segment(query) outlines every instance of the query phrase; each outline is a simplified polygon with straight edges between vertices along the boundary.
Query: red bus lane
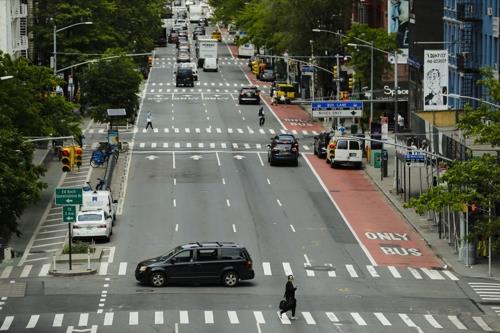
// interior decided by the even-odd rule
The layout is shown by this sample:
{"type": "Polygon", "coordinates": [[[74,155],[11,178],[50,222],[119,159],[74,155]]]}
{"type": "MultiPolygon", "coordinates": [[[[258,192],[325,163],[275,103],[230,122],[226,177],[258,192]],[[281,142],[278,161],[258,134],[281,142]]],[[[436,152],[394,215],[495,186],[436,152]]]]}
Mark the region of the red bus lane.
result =
{"type": "Polygon", "coordinates": [[[434,255],[427,245],[399,214],[392,205],[388,203],[383,195],[367,178],[363,171],[344,169],[332,169],[324,160],[312,155],[306,156],[345,218],[354,233],[377,265],[385,265],[411,267],[436,268],[442,267],[443,263],[434,255]]]}

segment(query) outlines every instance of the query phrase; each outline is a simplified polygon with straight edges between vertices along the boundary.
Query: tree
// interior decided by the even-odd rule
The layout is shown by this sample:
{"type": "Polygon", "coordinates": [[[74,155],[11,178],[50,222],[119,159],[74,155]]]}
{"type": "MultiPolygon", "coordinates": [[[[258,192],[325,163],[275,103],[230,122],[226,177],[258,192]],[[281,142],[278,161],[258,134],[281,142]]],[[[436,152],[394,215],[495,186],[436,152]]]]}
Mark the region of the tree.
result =
{"type": "Polygon", "coordinates": [[[141,75],[135,70],[136,66],[131,58],[124,56],[119,57],[107,60],[101,60],[94,64],[92,64],[83,72],[82,79],[82,90],[84,93],[81,98],[82,104],[88,108],[93,119],[101,122],[108,121],[107,112],[107,108],[125,108],[127,113],[127,119],[134,121],[139,104],[137,93],[139,92],[139,86],[142,80],[141,75]]]}

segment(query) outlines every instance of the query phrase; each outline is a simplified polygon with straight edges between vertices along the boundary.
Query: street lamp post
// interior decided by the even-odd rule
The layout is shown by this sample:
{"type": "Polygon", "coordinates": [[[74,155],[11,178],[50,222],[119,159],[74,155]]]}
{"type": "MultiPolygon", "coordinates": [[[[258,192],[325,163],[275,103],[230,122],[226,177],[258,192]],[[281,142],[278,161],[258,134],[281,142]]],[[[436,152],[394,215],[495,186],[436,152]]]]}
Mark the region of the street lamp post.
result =
{"type": "Polygon", "coordinates": [[[10,75],[6,75],[8,76],[2,76],[0,77],[0,81],[6,80],[14,78],[14,76],[10,75]]]}
{"type": "Polygon", "coordinates": [[[57,43],[56,34],[61,31],[68,29],[75,26],[82,25],[90,25],[94,23],[90,21],[84,21],[86,22],[81,22],[69,25],[59,29],[58,30],[55,24],[53,26],[53,74],[56,75],[57,73],[57,43]]]}

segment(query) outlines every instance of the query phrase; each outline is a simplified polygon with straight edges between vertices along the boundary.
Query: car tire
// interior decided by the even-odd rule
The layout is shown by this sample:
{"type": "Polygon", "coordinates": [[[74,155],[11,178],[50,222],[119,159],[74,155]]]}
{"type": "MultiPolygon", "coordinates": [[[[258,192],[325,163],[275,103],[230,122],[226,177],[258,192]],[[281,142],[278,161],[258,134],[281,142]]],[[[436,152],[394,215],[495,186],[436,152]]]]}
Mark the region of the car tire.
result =
{"type": "Polygon", "coordinates": [[[231,270],[226,272],[222,275],[222,283],[227,287],[235,287],[238,283],[239,278],[237,272],[231,270]]]}
{"type": "Polygon", "coordinates": [[[153,287],[162,287],[166,285],[166,275],[164,272],[160,271],[154,271],[156,272],[152,272],[150,276],[150,282],[153,287]]]}

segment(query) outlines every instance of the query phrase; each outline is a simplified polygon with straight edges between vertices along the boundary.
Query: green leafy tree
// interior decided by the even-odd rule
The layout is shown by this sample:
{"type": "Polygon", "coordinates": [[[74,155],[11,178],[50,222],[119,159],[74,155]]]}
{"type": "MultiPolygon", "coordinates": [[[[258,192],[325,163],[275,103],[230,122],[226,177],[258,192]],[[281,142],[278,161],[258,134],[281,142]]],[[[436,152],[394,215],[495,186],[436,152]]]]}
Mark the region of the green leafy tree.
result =
{"type": "Polygon", "coordinates": [[[134,121],[139,104],[137,93],[139,92],[139,86],[142,80],[141,75],[135,70],[136,66],[131,58],[124,56],[119,57],[107,60],[102,60],[89,66],[84,72],[82,78],[82,90],[84,93],[81,98],[82,104],[88,108],[93,119],[101,122],[108,121],[107,114],[107,109],[112,108],[125,108],[127,113],[127,119],[134,121]]]}

